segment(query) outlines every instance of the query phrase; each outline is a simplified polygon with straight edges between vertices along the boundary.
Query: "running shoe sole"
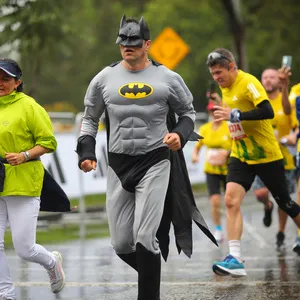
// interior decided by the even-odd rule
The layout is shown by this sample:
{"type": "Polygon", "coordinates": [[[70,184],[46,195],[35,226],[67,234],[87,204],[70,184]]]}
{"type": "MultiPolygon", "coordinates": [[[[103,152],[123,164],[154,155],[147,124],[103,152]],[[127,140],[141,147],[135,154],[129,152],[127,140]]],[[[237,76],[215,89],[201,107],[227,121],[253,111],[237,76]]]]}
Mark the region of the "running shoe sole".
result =
{"type": "Polygon", "coordinates": [[[236,278],[240,277],[244,277],[247,276],[245,269],[228,269],[219,265],[213,265],[213,271],[216,275],[223,276],[231,276],[236,278]]]}
{"type": "Polygon", "coordinates": [[[56,251],[51,252],[55,255],[58,260],[59,264],[60,264],[60,268],[62,277],[62,282],[60,286],[60,287],[57,288],[53,291],[51,291],[55,294],[56,294],[62,291],[65,286],[65,275],[64,271],[62,267],[63,259],[61,253],[57,251],[56,251]]]}

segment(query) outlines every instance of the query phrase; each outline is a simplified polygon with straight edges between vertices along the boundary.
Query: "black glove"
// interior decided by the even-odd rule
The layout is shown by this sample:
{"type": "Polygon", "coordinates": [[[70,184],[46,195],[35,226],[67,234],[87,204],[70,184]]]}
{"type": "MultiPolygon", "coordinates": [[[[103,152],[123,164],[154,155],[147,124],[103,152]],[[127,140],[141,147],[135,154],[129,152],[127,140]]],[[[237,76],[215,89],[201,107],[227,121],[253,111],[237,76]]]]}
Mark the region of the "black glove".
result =
{"type": "Polygon", "coordinates": [[[85,160],[92,160],[97,162],[95,151],[96,142],[95,138],[89,135],[84,135],[78,138],[77,147],[75,151],[78,155],[79,158],[78,165],[81,170],[81,163],[85,160]]]}

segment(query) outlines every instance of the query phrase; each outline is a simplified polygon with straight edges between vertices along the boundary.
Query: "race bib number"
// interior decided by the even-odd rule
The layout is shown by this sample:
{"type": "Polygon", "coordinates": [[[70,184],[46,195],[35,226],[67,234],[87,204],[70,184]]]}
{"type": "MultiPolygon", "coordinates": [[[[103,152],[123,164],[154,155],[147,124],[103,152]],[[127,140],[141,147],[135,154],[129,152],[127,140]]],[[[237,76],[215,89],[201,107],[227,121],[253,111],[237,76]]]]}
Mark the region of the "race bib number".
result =
{"type": "Polygon", "coordinates": [[[206,158],[208,163],[214,166],[221,166],[226,164],[230,152],[228,150],[222,149],[208,149],[206,158]]]}
{"type": "Polygon", "coordinates": [[[239,140],[244,138],[247,137],[247,136],[241,124],[241,122],[237,123],[234,123],[228,122],[229,129],[232,140],[239,140]]]}

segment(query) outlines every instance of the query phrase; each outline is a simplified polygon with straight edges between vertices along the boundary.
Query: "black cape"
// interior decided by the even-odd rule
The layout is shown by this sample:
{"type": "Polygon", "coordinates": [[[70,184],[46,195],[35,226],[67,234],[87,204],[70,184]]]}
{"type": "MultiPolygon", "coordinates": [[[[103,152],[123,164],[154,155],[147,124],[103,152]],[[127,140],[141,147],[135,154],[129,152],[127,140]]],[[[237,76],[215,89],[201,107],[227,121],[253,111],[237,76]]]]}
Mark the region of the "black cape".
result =
{"type": "MultiPolygon", "coordinates": [[[[49,172],[44,168],[44,176],[42,189],[40,199],[41,200],[40,207],[40,211],[55,212],[67,212],[71,211],[70,202],[68,197],[64,191],[61,187],[55,180],[49,172]]],[[[4,158],[0,158],[0,187],[4,185],[5,175],[5,168],[4,164],[8,161],[4,158]]]]}
{"type": "MultiPolygon", "coordinates": [[[[218,246],[217,242],[214,237],[197,207],[195,201],[182,149],[175,151],[170,151],[170,157],[171,167],[169,184],[165,201],[164,211],[160,225],[157,234],[162,255],[166,262],[169,252],[169,245],[170,239],[169,235],[171,224],[173,224],[176,245],[179,253],[182,251],[189,257],[191,257],[193,249],[192,224],[193,220],[196,224],[211,241],[218,246]]],[[[175,112],[170,111],[167,118],[167,125],[170,133],[176,125],[175,112]]],[[[200,137],[197,133],[192,132],[188,139],[190,141],[197,141],[200,137]]]]}
{"type": "Polygon", "coordinates": [[[68,197],[64,191],[61,187],[55,180],[49,172],[45,169],[44,170],[44,178],[42,190],[40,198],[41,199],[40,210],[40,211],[55,212],[67,212],[71,211],[70,202],[68,197]]]}

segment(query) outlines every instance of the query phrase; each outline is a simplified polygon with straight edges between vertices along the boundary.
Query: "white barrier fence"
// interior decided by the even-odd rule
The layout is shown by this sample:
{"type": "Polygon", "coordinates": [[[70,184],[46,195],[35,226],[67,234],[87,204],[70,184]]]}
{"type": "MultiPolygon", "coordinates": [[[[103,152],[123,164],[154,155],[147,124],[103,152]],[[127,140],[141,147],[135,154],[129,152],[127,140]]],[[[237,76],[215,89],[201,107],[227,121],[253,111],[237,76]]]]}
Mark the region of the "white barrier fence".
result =
{"type": "MultiPolygon", "coordinates": [[[[98,160],[96,172],[94,171],[80,175],[79,172],[83,172],[78,167],[78,157],[75,151],[77,143],[77,136],[73,133],[57,133],[55,134],[58,144],[57,152],[50,154],[46,154],[42,156],[42,161],[45,167],[62,187],[66,193],[71,198],[79,197],[83,194],[85,195],[92,194],[105,193],[106,189],[107,152],[106,151],[106,131],[100,131],[97,136],[96,151],[96,155],[98,160]]],[[[191,157],[195,142],[188,142],[184,149],[185,156],[190,179],[192,183],[200,183],[205,182],[205,176],[203,169],[205,151],[202,147],[199,157],[199,163],[195,164],[191,164],[191,157]]]]}

